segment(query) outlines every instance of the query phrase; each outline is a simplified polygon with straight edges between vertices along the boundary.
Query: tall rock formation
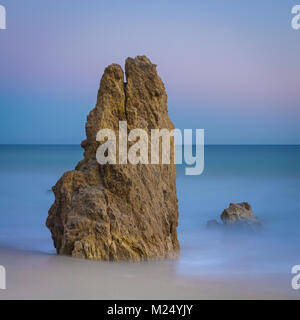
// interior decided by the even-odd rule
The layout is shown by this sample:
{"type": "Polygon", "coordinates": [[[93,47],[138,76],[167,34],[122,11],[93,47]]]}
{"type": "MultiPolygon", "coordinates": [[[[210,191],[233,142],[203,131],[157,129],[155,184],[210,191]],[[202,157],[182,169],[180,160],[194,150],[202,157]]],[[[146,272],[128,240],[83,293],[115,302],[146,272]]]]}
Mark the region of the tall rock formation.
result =
{"type": "Polygon", "coordinates": [[[53,189],[55,196],[55,201],[49,211],[49,215],[46,223],[51,232],[57,253],[77,257],[97,260],[116,261],[120,260],[131,261],[140,261],[176,257],[179,253],[179,243],[177,239],[178,211],[176,189],[176,166],[172,164],[135,164],[99,165],[96,159],[96,151],[100,144],[96,139],[97,132],[103,128],[113,129],[118,136],[119,121],[127,121],[128,130],[139,128],[146,130],[150,136],[151,129],[165,128],[170,130],[174,128],[167,111],[167,97],[163,83],[156,71],[156,65],[152,64],[145,56],[139,56],[134,59],[128,57],[125,67],[127,83],[124,83],[124,73],[120,65],[112,64],[106,68],[102,77],[96,105],[87,117],[86,130],[86,139],[81,143],[84,150],[84,159],[80,161],[74,170],[64,173],[53,189]]]}

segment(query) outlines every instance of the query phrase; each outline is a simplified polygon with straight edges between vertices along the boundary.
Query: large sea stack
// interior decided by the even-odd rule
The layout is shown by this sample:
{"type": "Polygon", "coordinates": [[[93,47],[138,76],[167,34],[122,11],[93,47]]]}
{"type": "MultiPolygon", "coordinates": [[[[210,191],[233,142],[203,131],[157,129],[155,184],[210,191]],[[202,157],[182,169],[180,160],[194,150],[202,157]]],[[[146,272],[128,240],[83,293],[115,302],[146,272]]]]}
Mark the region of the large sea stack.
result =
{"type": "Polygon", "coordinates": [[[149,59],[144,56],[134,58],[127,58],[125,66],[126,81],[124,84],[124,73],[120,65],[112,64],[106,68],[102,77],[96,105],[87,117],[86,128],[86,139],[81,144],[85,151],[83,160],[79,162],[75,169],[64,174],[52,189],[55,195],[55,201],[49,211],[47,226],[50,229],[57,253],[82,258],[111,261],[123,260],[128,261],[140,261],[177,257],[180,249],[176,229],[178,223],[178,210],[176,190],[176,166],[172,164],[140,164],[136,165],[128,164],[110,164],[100,165],[96,159],[96,151],[100,144],[96,139],[97,132],[101,129],[113,129],[118,136],[119,121],[127,121],[128,130],[139,128],[146,130],[150,136],[151,129],[173,129],[174,127],[168,115],[167,104],[167,97],[163,83],[156,70],[156,65],[152,64],[149,59]]]}

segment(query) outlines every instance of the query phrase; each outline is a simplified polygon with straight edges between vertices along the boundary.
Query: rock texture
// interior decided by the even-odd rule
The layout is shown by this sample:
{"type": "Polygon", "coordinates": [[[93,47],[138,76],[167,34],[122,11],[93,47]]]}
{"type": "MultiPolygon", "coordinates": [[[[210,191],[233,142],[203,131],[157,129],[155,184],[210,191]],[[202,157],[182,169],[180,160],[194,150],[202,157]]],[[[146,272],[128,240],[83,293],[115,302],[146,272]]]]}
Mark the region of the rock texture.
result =
{"type": "Polygon", "coordinates": [[[82,258],[111,261],[123,260],[130,261],[142,261],[156,259],[176,257],[179,253],[179,244],[177,237],[178,211],[176,189],[176,168],[175,164],[165,165],[128,165],[99,165],[96,159],[96,151],[100,143],[96,141],[96,134],[101,129],[107,128],[112,129],[118,134],[119,121],[126,120],[128,124],[128,131],[137,128],[146,129],[150,136],[150,130],[156,128],[174,129],[167,110],[167,97],[163,83],[156,71],[156,65],[152,64],[145,56],[139,56],[134,59],[129,57],[126,61],[125,69],[127,82],[124,84],[124,72],[118,64],[112,64],[106,68],[102,77],[96,105],[87,117],[86,128],[86,139],[81,143],[84,150],[84,159],[80,161],[74,170],[64,173],[53,189],[55,196],[55,201],[50,209],[46,225],[50,229],[57,253],[82,258]]]}
{"type": "Polygon", "coordinates": [[[261,224],[258,218],[255,216],[249,203],[245,202],[240,203],[230,203],[229,207],[222,212],[221,217],[223,224],[218,223],[216,220],[209,220],[207,223],[207,228],[212,229],[223,227],[231,227],[244,228],[250,230],[254,230],[261,227],[261,224]]]}
{"type": "Polygon", "coordinates": [[[224,224],[234,224],[240,222],[258,222],[258,220],[255,216],[249,203],[245,202],[241,202],[243,203],[230,203],[229,208],[225,209],[221,214],[221,218],[224,224]]]}

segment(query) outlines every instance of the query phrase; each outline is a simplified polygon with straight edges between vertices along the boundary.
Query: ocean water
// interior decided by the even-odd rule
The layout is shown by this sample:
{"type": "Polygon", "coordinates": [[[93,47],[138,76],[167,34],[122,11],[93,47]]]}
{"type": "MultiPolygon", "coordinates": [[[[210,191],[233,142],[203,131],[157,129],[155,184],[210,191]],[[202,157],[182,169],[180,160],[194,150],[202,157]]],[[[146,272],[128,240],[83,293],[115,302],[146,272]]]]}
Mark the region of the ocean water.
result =
{"type": "MultiPolygon", "coordinates": [[[[176,264],[176,272],[180,275],[211,275],[215,277],[238,275],[290,274],[292,266],[300,263],[300,196],[300,146],[205,146],[205,170],[201,176],[186,176],[183,165],[178,166],[177,175],[177,188],[179,203],[179,221],[178,234],[181,244],[181,255],[176,264]],[[229,203],[246,201],[251,204],[254,212],[262,221],[264,228],[262,232],[255,234],[236,232],[211,231],[206,229],[207,220],[218,219],[223,210],[228,207],[229,203]]],[[[67,145],[52,145],[17,146],[1,145],[0,150],[0,245],[13,248],[47,254],[55,254],[49,230],[45,226],[48,211],[54,199],[51,188],[65,171],[73,169],[82,156],[81,146],[67,145]]]]}

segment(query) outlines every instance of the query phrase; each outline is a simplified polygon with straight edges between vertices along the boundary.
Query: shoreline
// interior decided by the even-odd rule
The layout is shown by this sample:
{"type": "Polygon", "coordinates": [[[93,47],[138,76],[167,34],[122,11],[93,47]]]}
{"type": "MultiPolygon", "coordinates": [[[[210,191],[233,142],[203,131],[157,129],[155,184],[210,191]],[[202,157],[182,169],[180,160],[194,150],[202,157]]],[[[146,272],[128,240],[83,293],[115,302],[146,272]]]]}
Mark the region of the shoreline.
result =
{"type": "Polygon", "coordinates": [[[24,251],[0,246],[0,263],[6,268],[7,276],[7,290],[0,290],[0,300],[13,299],[40,299],[44,300],[59,299],[80,299],[123,300],[172,299],[176,300],[225,299],[299,299],[299,292],[291,289],[289,275],[272,274],[252,275],[247,276],[241,275],[228,276],[220,275],[182,275],[177,273],[177,260],[167,260],[152,262],[133,263],[121,262],[108,262],[81,260],[70,257],[31,251],[24,251]]]}

